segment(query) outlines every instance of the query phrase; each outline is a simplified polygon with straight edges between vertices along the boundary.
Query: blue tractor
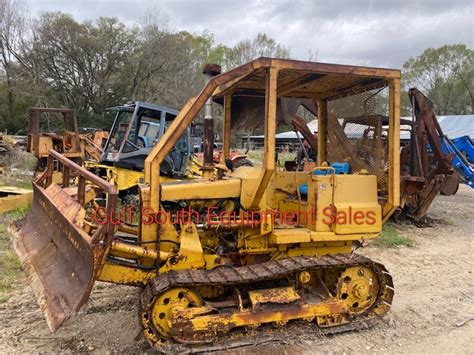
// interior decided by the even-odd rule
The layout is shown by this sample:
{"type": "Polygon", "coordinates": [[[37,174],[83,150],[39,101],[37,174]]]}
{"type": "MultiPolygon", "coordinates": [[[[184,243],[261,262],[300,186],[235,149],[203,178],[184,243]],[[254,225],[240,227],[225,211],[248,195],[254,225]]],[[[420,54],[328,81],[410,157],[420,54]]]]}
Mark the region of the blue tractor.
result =
{"type": "Polygon", "coordinates": [[[459,150],[470,164],[474,164],[474,145],[470,137],[466,135],[466,136],[459,137],[455,139],[451,139],[457,149],[459,150]]]}
{"type": "Polygon", "coordinates": [[[457,172],[460,178],[460,181],[466,184],[472,188],[474,188],[474,169],[472,163],[474,155],[474,148],[472,142],[468,136],[461,137],[454,140],[449,139],[447,136],[441,136],[441,145],[442,149],[445,154],[450,154],[453,158],[452,163],[454,168],[457,172]]]}

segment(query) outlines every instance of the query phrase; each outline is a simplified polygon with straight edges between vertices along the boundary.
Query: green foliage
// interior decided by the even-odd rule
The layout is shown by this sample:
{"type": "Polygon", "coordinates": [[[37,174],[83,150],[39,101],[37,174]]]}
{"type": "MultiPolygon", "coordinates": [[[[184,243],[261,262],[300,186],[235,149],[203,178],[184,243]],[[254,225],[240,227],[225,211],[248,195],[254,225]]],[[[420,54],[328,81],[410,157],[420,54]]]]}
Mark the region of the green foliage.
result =
{"type": "MultiPolygon", "coordinates": [[[[248,159],[249,159],[257,166],[258,166],[262,165],[263,157],[263,150],[259,149],[260,150],[249,150],[247,153],[248,159]]],[[[240,153],[245,155],[245,151],[241,151],[240,153]]]]}
{"type": "Polygon", "coordinates": [[[28,56],[30,60],[35,62],[35,71],[41,79],[44,86],[49,88],[52,94],[66,104],[79,110],[85,110],[89,112],[101,113],[105,107],[114,103],[117,94],[121,97],[122,93],[114,91],[114,81],[119,70],[128,63],[129,53],[135,47],[134,30],[129,29],[115,18],[100,18],[94,23],[90,22],[78,23],[69,15],[58,12],[43,14],[35,30],[36,36],[33,41],[28,56]]]}
{"type": "Polygon", "coordinates": [[[24,276],[21,264],[12,247],[9,235],[7,230],[7,226],[12,221],[22,217],[26,214],[26,209],[17,209],[2,216],[2,223],[0,223],[0,304],[8,301],[11,292],[23,284],[24,280],[24,276]]]}
{"type": "Polygon", "coordinates": [[[242,40],[233,47],[225,52],[225,69],[228,70],[262,56],[280,58],[290,58],[290,50],[277,43],[275,40],[262,33],[258,33],[254,39],[250,40],[251,39],[242,40]]]}
{"type": "MultiPolygon", "coordinates": [[[[463,44],[456,44],[452,45],[445,45],[439,48],[428,48],[420,55],[414,58],[410,58],[403,66],[402,78],[405,90],[411,87],[416,87],[425,93],[434,104],[436,113],[440,115],[469,114],[474,113],[474,51],[463,44]]],[[[408,98],[406,94],[402,96],[402,115],[407,115],[410,111],[408,98]]]]}
{"type": "Polygon", "coordinates": [[[409,238],[405,236],[399,234],[396,228],[391,224],[385,224],[381,233],[378,238],[373,241],[371,245],[374,245],[378,247],[387,248],[394,248],[400,246],[405,246],[410,247],[414,246],[414,242],[409,238]]]}
{"type": "Polygon", "coordinates": [[[21,207],[14,210],[5,213],[6,217],[12,220],[16,220],[21,218],[25,216],[29,209],[29,207],[21,207]]]}
{"type": "Polygon", "coordinates": [[[21,150],[15,149],[6,154],[0,156],[0,165],[6,168],[11,171],[11,169],[15,169],[19,170],[23,172],[27,172],[34,173],[37,163],[37,158],[32,154],[21,150]]]}
{"type": "Polygon", "coordinates": [[[27,109],[32,106],[67,107],[76,109],[80,126],[104,128],[110,128],[111,121],[103,112],[105,108],[133,100],[148,101],[179,108],[192,96],[196,95],[204,83],[202,68],[205,63],[218,63],[227,70],[259,56],[288,57],[290,52],[267,35],[260,33],[253,39],[241,41],[232,48],[215,42],[213,34],[207,31],[197,34],[184,31],[176,32],[169,30],[166,19],[150,13],[143,18],[138,26],[127,26],[115,18],[102,17],[95,21],[78,22],[71,15],[60,12],[45,12],[27,26],[19,10],[17,1],[11,0],[0,6],[0,25],[8,23],[13,25],[3,30],[16,35],[0,39],[0,49],[7,50],[9,61],[0,61],[8,79],[0,76],[0,131],[6,128],[13,133],[25,133],[25,121],[27,109]]]}
{"type": "Polygon", "coordinates": [[[32,190],[32,178],[31,176],[7,175],[0,175],[0,186],[13,186],[24,189],[31,190],[32,190]]]}
{"type": "Polygon", "coordinates": [[[23,280],[23,276],[21,264],[16,255],[14,251],[8,249],[7,251],[0,253],[0,302],[4,302],[8,300],[8,296],[9,292],[21,285],[23,280]]]}
{"type": "MultiPolygon", "coordinates": [[[[34,22],[26,21],[17,0],[1,2],[0,11],[0,30],[7,35],[0,37],[0,130],[8,129],[10,133],[25,133],[27,109],[32,106],[67,107],[76,109],[80,127],[110,128],[110,119],[104,113],[104,108],[133,100],[149,101],[179,109],[189,98],[197,94],[204,83],[202,68],[205,63],[220,63],[224,72],[261,56],[284,58],[290,57],[290,51],[263,32],[230,46],[216,42],[213,34],[207,31],[196,33],[170,30],[166,19],[150,13],[136,26],[128,26],[113,17],[102,17],[95,21],[79,22],[70,15],[59,12],[42,13],[34,22]]],[[[428,49],[419,56],[408,60],[403,69],[404,87],[417,86],[432,99],[439,114],[456,114],[471,113],[473,109],[473,51],[461,44],[444,46],[437,49],[428,49]]],[[[403,93],[402,102],[403,114],[407,114],[407,98],[403,93]]]]}

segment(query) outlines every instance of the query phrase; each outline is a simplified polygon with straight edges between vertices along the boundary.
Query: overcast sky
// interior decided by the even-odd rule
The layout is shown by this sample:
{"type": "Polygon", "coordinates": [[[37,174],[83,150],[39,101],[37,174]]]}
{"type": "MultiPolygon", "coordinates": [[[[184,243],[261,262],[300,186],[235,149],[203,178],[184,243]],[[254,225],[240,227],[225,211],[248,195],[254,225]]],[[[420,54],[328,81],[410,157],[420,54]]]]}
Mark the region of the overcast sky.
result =
{"type": "Polygon", "coordinates": [[[152,0],[26,0],[31,14],[36,16],[45,11],[61,11],[71,14],[78,20],[96,19],[101,16],[113,16],[130,25],[138,23],[147,10],[157,11],[166,16],[172,29],[200,33],[206,29],[214,33],[216,41],[232,46],[240,40],[253,37],[260,32],[266,33],[285,46],[290,48],[292,57],[296,59],[308,59],[310,51],[317,54],[317,61],[400,68],[408,57],[419,55],[425,48],[454,43],[463,43],[474,49],[474,0],[418,1],[414,0],[386,1],[376,0],[312,1],[299,0],[295,1],[227,0],[198,1],[190,0],[168,1],[152,0]]]}

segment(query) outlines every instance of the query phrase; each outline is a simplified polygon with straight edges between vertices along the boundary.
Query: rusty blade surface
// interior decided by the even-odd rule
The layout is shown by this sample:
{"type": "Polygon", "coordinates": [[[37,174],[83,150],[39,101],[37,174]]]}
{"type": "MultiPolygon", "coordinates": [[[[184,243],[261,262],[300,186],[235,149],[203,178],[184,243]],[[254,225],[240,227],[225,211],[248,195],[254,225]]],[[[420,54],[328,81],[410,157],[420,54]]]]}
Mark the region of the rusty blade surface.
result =
{"type": "Polygon", "coordinates": [[[57,185],[53,184],[44,189],[34,183],[34,194],[32,207],[26,217],[12,224],[9,228],[14,248],[20,259],[29,278],[31,286],[52,332],[56,331],[62,324],[66,320],[76,313],[89,297],[94,281],[94,255],[93,250],[89,243],[88,235],[75,225],[75,220],[79,218],[84,211],[81,206],[57,185]]]}

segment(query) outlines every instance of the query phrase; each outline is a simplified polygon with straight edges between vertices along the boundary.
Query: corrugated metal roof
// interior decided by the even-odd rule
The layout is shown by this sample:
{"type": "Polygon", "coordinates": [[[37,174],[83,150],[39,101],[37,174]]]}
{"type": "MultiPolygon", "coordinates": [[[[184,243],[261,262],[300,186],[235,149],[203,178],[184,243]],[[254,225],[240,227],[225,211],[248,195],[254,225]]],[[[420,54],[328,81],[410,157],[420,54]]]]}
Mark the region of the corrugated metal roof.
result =
{"type": "MultiPolygon", "coordinates": [[[[474,115],[450,115],[446,116],[436,116],[445,135],[452,139],[468,135],[472,139],[474,139],[474,115]]],[[[276,139],[297,139],[297,134],[293,131],[289,131],[287,132],[283,132],[276,135],[276,139]]],[[[317,120],[313,120],[307,124],[311,132],[315,133],[318,129],[317,120]]],[[[400,139],[409,139],[410,133],[402,130],[410,127],[401,125],[400,139]]],[[[252,136],[250,138],[263,139],[263,134],[258,136],[252,136]]],[[[350,127],[346,127],[346,133],[351,137],[350,127]]],[[[411,120],[411,117],[402,117],[402,119],[411,120]]],[[[358,131],[355,135],[361,135],[358,131]]]]}
{"type": "MultiPolygon", "coordinates": [[[[438,121],[444,134],[453,139],[464,136],[468,136],[472,139],[474,139],[474,115],[450,115],[446,116],[437,116],[438,121]]],[[[410,137],[409,132],[401,131],[400,138],[403,139],[409,139],[410,137]]],[[[411,117],[401,117],[404,119],[411,120],[411,117]]],[[[401,126],[402,129],[405,126],[401,126]]]]}
{"type": "Polygon", "coordinates": [[[438,120],[443,131],[448,137],[452,139],[467,135],[474,140],[474,115],[451,115],[449,116],[438,116],[438,120]]]}
{"type": "MultiPolygon", "coordinates": [[[[297,140],[297,134],[293,131],[286,131],[288,132],[284,132],[276,134],[276,139],[289,140],[293,139],[297,140]]],[[[307,125],[309,129],[312,133],[316,133],[318,130],[317,119],[310,121],[307,125]]],[[[251,139],[263,139],[265,135],[256,135],[254,136],[250,136],[251,139]]],[[[303,137],[299,132],[298,134],[302,140],[304,138],[303,137]]]]}

